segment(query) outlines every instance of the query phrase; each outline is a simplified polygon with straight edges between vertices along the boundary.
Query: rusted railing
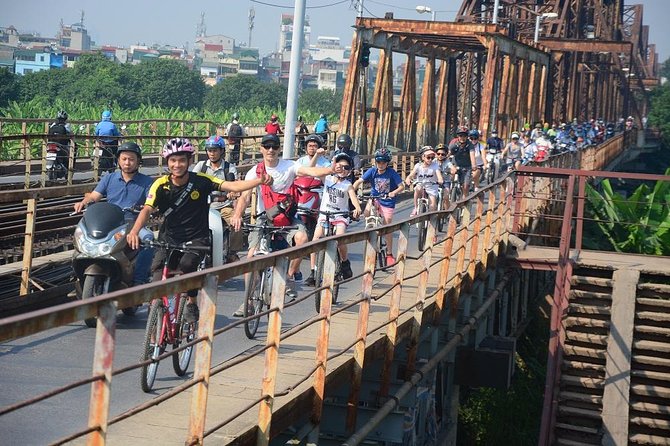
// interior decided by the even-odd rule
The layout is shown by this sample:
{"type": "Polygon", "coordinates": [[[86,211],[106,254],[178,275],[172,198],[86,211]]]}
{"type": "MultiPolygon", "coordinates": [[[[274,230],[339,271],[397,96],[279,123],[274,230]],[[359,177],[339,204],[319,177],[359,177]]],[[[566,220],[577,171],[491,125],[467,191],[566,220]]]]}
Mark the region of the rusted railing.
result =
{"type": "MultiPolygon", "coordinates": [[[[484,301],[485,288],[493,292],[490,270],[506,245],[512,218],[512,182],[507,176],[456,204],[448,211],[430,213],[382,227],[327,238],[266,256],[242,260],[235,263],[89,299],[0,320],[0,341],[26,336],[94,316],[98,316],[92,376],[0,410],[1,416],[79,386],[92,385],[88,427],[61,439],[59,444],[88,434],[89,443],[104,444],[108,427],[145,410],[192,387],[187,444],[201,444],[204,439],[247,411],[258,407],[256,444],[268,444],[275,398],[289,393],[311,378],[313,392],[317,397],[311,410],[311,421],[318,427],[322,411],[325,382],[329,362],[342,355],[353,356],[355,363],[347,422],[353,433],[358,408],[356,393],[360,387],[368,335],[384,329],[388,344],[384,362],[393,361],[399,325],[408,322],[412,324],[409,358],[416,359],[420,329],[428,324],[436,325],[448,315],[452,333],[456,333],[457,309],[461,300],[464,316],[470,328],[479,323],[483,315],[500,320],[496,324],[500,333],[509,334],[518,320],[517,315],[526,311],[520,298],[511,306],[507,294],[497,291],[484,301]],[[116,310],[149,301],[153,297],[194,288],[202,289],[199,297],[200,315],[198,338],[188,345],[197,345],[195,369],[191,379],[158,397],[116,416],[109,416],[112,377],[137,369],[148,362],[114,369],[116,310]],[[257,317],[270,316],[265,346],[254,354],[241,356],[216,366],[211,363],[211,351],[215,338],[244,323],[245,318],[215,331],[217,284],[248,272],[261,270],[270,266],[274,267],[271,309],[257,317]],[[216,422],[208,431],[204,425],[210,379],[224,370],[241,365],[258,355],[265,355],[261,395],[242,410],[216,422]],[[322,300],[319,314],[282,333],[282,314],[322,290],[327,294],[334,282],[335,254],[338,243],[351,244],[364,241],[365,270],[347,281],[361,280],[361,294],[334,311],[328,294],[322,300]],[[296,382],[278,390],[276,377],[283,372],[278,362],[280,344],[313,324],[319,325],[314,345],[315,359],[313,368],[296,382]],[[285,272],[290,260],[321,250],[326,250],[323,287],[301,297],[294,302],[284,304],[286,284],[285,272]],[[377,240],[380,235],[399,232],[395,266],[386,268],[394,275],[393,284],[377,296],[372,295],[377,240]],[[350,343],[334,353],[330,349],[329,330],[332,318],[358,305],[358,322],[350,343]],[[417,257],[407,256],[410,226],[426,220],[430,221],[425,250],[417,257]],[[374,327],[370,322],[370,302],[383,303],[382,297],[391,294],[383,310],[388,313],[388,321],[374,327]],[[404,285],[418,277],[420,293],[410,296],[413,303],[403,310],[400,302],[409,296],[403,290],[404,285]],[[449,218],[445,237],[435,237],[437,217],[449,218]],[[464,295],[482,277],[488,277],[487,284],[465,301],[464,295]],[[462,224],[458,225],[452,212],[455,205],[460,205],[462,224]]],[[[382,379],[382,395],[389,395],[390,368],[384,368],[382,379]]],[[[468,332],[463,330],[454,336],[449,348],[454,348],[468,332]]],[[[407,365],[410,372],[415,371],[416,363],[407,365]]],[[[491,332],[495,324],[488,322],[491,332]]],[[[218,415],[210,412],[209,419],[218,415]]]]}

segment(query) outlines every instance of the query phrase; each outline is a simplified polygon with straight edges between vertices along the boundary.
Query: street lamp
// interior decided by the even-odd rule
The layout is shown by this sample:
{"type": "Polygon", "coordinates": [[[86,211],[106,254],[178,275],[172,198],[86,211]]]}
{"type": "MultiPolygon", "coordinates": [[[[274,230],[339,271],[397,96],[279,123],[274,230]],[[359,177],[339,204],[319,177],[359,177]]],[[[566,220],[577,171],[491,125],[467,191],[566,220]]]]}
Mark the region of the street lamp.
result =
{"type": "Polygon", "coordinates": [[[540,25],[542,20],[545,19],[554,19],[558,17],[558,14],[554,12],[549,12],[547,13],[537,14],[536,17],[535,33],[534,38],[534,42],[537,43],[539,42],[540,25]]]}
{"type": "Polygon", "coordinates": [[[416,6],[416,11],[420,14],[427,13],[431,13],[432,21],[436,21],[436,11],[432,10],[433,9],[427,6],[416,6]]]}

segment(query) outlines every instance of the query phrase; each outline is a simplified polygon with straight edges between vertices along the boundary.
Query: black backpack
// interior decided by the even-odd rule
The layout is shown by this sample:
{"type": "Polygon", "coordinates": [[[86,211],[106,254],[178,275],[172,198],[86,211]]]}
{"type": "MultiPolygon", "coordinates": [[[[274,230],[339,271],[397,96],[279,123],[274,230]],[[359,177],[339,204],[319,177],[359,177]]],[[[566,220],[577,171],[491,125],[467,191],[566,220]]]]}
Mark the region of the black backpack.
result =
{"type": "Polygon", "coordinates": [[[243,136],[243,131],[242,127],[238,124],[236,123],[232,123],[229,130],[228,135],[230,137],[234,137],[238,138],[243,136]]]}
{"type": "MultiPolygon", "coordinates": [[[[224,160],[224,177],[228,182],[228,177],[229,173],[230,163],[224,160]]],[[[201,174],[202,173],[206,173],[208,167],[206,163],[206,161],[204,161],[200,169],[201,174]]]]}

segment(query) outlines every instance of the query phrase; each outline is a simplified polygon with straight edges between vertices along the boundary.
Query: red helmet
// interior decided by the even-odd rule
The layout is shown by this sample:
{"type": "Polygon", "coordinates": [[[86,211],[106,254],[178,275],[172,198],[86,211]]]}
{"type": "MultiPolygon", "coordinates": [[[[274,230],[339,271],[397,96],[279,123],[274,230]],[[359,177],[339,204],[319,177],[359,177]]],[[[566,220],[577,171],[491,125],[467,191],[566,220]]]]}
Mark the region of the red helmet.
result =
{"type": "Polygon", "coordinates": [[[278,117],[277,115],[273,113],[271,116],[271,121],[275,121],[279,118],[278,117]]]}

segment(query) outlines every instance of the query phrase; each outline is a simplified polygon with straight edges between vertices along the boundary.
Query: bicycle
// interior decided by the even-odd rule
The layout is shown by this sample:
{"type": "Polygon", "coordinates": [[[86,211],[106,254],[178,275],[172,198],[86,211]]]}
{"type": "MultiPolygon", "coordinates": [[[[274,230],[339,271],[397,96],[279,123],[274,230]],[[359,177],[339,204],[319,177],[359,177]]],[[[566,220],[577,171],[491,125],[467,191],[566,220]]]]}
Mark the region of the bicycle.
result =
{"type": "MultiPolygon", "coordinates": [[[[271,301],[273,267],[268,267],[263,270],[258,272],[252,271],[247,276],[245,286],[244,318],[257,315],[262,312],[264,304],[268,309],[271,301]]],[[[263,218],[260,224],[244,224],[244,229],[247,233],[258,229],[260,238],[259,243],[254,253],[254,257],[267,255],[274,251],[277,251],[289,247],[283,235],[298,228],[297,226],[286,226],[276,227],[271,225],[268,220],[263,218]]],[[[246,321],[244,325],[245,335],[250,339],[254,338],[260,323],[260,317],[253,317],[246,321]]],[[[266,212],[262,212],[257,218],[263,216],[266,212]]]]}
{"type": "MultiPolygon", "coordinates": [[[[369,194],[367,195],[361,195],[361,200],[371,200],[372,202],[370,206],[369,216],[365,217],[365,229],[377,228],[383,225],[383,220],[378,209],[378,200],[383,199],[388,197],[388,195],[374,196],[369,194]]],[[[377,250],[377,262],[378,268],[385,268],[387,265],[387,249],[385,236],[380,234],[378,237],[377,250]]]]}
{"type": "MultiPolygon", "coordinates": [[[[341,260],[339,250],[336,249],[336,261],[334,279],[332,290],[332,304],[336,304],[339,291],[339,286],[338,282],[342,280],[343,276],[341,272],[341,260]]],[[[342,215],[350,215],[350,211],[341,211],[337,212],[323,211],[319,211],[319,214],[325,215],[325,224],[326,224],[323,236],[326,237],[335,235],[336,226],[331,223],[331,217],[342,215]]],[[[315,287],[317,288],[321,287],[323,282],[323,272],[325,261],[325,250],[321,250],[317,255],[316,272],[317,270],[315,287]]],[[[315,304],[316,312],[320,313],[321,295],[322,290],[315,296],[315,304]]]]}
{"type": "MultiPolygon", "coordinates": [[[[427,213],[430,209],[428,196],[425,187],[421,186],[421,196],[418,198],[417,203],[416,216],[418,216],[427,213]]],[[[428,220],[423,222],[417,223],[418,233],[418,241],[417,246],[419,251],[423,251],[425,244],[428,227],[428,220]]],[[[415,189],[417,184],[415,181],[414,185],[415,189]]]]}
{"type": "MultiPolygon", "coordinates": [[[[448,186],[445,180],[445,183],[439,186],[437,200],[437,211],[441,211],[445,210],[445,191],[448,186]]],[[[441,214],[437,220],[437,230],[442,233],[444,229],[445,219],[441,214]]],[[[449,193],[447,190],[447,195],[449,193]]]]}
{"type": "MultiPolygon", "coordinates": [[[[162,355],[170,344],[176,349],[183,343],[191,342],[196,337],[197,329],[197,322],[193,323],[185,321],[183,312],[189,300],[181,292],[169,297],[166,295],[152,300],[149,308],[141,361],[153,360],[150,364],[142,366],[140,379],[142,391],[148,392],[152,389],[156,376],[159,363],[157,358],[162,355]]],[[[189,242],[181,244],[173,244],[157,241],[145,241],[144,246],[169,250],[163,263],[162,280],[179,274],[175,271],[171,271],[168,266],[171,258],[175,252],[188,253],[210,252],[212,248],[203,246],[192,246],[189,242]]],[[[177,376],[184,376],[188,368],[194,347],[190,346],[172,355],[173,370],[177,376]]],[[[208,266],[208,256],[206,255],[199,265],[198,271],[208,266]]]]}
{"type": "MultiPolygon", "coordinates": [[[[458,167],[454,176],[452,183],[450,194],[450,203],[455,203],[463,197],[463,185],[465,174],[465,168],[458,167]]],[[[461,221],[461,211],[460,206],[456,206],[454,212],[454,216],[458,225],[461,221]]]]}

